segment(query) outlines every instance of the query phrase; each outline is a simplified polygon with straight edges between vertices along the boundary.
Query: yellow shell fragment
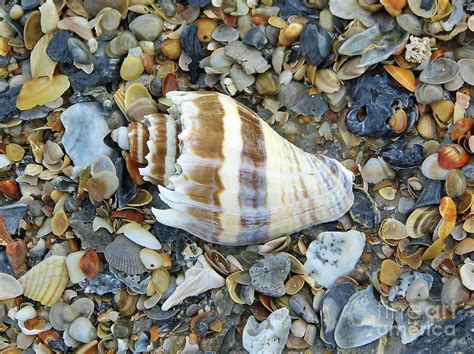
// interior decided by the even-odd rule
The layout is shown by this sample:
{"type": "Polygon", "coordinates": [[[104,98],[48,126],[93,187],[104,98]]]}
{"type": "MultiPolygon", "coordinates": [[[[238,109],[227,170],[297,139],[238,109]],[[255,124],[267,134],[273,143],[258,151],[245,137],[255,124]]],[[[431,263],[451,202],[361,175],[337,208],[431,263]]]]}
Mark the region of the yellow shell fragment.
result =
{"type": "Polygon", "coordinates": [[[40,21],[41,25],[41,29],[43,33],[51,33],[57,29],[57,25],[59,21],[59,17],[56,6],[53,0],[47,0],[43,5],[38,8],[41,14],[41,19],[40,21]]]}
{"type": "Polygon", "coordinates": [[[56,212],[53,217],[51,223],[53,235],[60,236],[64,234],[69,226],[69,221],[67,216],[64,211],[65,210],[61,210],[57,212],[56,212]]]}
{"type": "Polygon", "coordinates": [[[30,61],[32,78],[36,79],[40,77],[45,77],[52,78],[57,64],[55,61],[51,60],[49,56],[47,55],[46,50],[54,34],[49,33],[42,36],[35,46],[31,53],[30,61]]]}
{"type": "Polygon", "coordinates": [[[382,262],[379,276],[380,282],[386,284],[390,286],[393,286],[396,282],[399,277],[403,272],[399,265],[394,261],[389,259],[386,259],[382,262]]]}
{"type": "Polygon", "coordinates": [[[24,291],[24,295],[46,306],[52,306],[60,299],[69,281],[69,277],[66,265],[66,257],[62,256],[51,256],[38,264],[31,269],[18,280],[23,287],[24,291]]]}
{"type": "Polygon", "coordinates": [[[444,240],[440,238],[439,240],[434,241],[432,245],[424,252],[422,257],[421,260],[424,261],[433,259],[441,253],[443,249],[444,244],[444,240]]]}
{"type": "Polygon", "coordinates": [[[17,98],[16,105],[19,110],[27,110],[35,107],[39,105],[43,105],[56,99],[62,95],[69,87],[70,83],[66,75],[55,75],[51,79],[44,77],[28,81],[23,85],[17,98]]]}

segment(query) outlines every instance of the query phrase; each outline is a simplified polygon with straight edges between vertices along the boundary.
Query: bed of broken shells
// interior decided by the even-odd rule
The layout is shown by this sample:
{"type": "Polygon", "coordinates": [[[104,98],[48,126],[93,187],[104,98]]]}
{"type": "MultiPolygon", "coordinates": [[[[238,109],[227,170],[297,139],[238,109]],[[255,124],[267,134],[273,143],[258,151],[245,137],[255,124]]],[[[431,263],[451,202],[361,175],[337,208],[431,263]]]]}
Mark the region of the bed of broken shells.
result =
{"type": "Polygon", "coordinates": [[[474,105],[469,101],[474,93],[474,6],[465,0],[287,0],[191,0],[187,2],[138,0],[0,1],[0,353],[74,353],[235,351],[270,352],[360,348],[362,352],[386,350],[425,352],[430,350],[465,351],[472,343],[472,291],[474,287],[474,212],[473,197],[474,105]],[[282,135],[306,151],[334,156],[356,174],[354,207],[342,219],[259,245],[234,248],[208,244],[184,232],[157,224],[150,212],[151,206],[162,206],[155,186],[144,183],[128,153],[111,150],[102,140],[111,130],[154,112],[165,112],[170,104],[164,95],[173,90],[216,90],[234,97],[254,110],[282,135]]]}

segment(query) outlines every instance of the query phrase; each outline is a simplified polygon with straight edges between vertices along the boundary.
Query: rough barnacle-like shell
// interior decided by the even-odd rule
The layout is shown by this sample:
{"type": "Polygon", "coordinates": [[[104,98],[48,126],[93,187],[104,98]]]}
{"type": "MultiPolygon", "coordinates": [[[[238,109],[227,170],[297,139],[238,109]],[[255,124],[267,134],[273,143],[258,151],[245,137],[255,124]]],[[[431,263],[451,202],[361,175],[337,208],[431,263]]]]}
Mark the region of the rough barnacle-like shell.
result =
{"type": "Polygon", "coordinates": [[[166,225],[183,229],[210,242],[235,245],[259,243],[318,224],[338,219],[347,212],[353,203],[352,183],[353,175],[335,160],[306,153],[291,144],[276,133],[253,112],[230,97],[213,92],[172,92],[167,95],[175,105],[169,111],[179,116],[182,132],[178,135],[180,151],[175,172],[176,130],[174,118],[157,114],[146,117],[150,138],[147,144],[149,152],[146,156],[149,165],[140,171],[144,179],[160,185],[161,199],[171,208],[164,210],[152,209],[158,221],[166,225]],[[169,189],[164,187],[169,176],[169,189]]]}
{"type": "Polygon", "coordinates": [[[105,250],[104,255],[107,261],[113,268],[131,275],[141,274],[145,272],[146,270],[140,259],[140,252],[142,247],[133,242],[123,235],[120,235],[115,238],[113,242],[108,245],[105,250]]]}
{"type": "Polygon", "coordinates": [[[18,280],[23,287],[24,291],[24,295],[46,306],[52,306],[60,299],[68,283],[69,279],[68,271],[66,265],[66,257],[62,256],[51,256],[38,264],[31,269],[18,280]]]}

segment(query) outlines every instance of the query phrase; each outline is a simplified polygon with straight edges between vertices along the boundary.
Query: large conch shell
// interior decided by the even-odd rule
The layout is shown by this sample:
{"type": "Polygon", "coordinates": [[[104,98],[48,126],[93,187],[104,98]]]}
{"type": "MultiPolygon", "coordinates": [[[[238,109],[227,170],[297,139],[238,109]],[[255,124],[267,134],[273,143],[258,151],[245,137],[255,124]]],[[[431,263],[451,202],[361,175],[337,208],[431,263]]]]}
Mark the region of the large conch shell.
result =
{"type": "Polygon", "coordinates": [[[232,98],[215,92],[183,92],[173,91],[166,96],[175,104],[169,109],[170,115],[158,114],[147,114],[142,122],[134,122],[128,127],[114,132],[113,137],[122,148],[129,149],[131,158],[138,162],[148,164],[139,170],[145,180],[159,185],[160,197],[171,208],[164,210],[152,209],[159,223],[182,229],[207,241],[230,245],[243,245],[259,243],[318,224],[336,220],[344,215],[352,205],[354,200],[352,189],[353,174],[335,160],[321,155],[316,156],[302,151],[280,136],[255,113],[232,98]]]}
{"type": "Polygon", "coordinates": [[[24,295],[49,307],[53,306],[61,297],[69,281],[69,276],[66,264],[66,257],[62,256],[52,256],[47,258],[32,268],[19,279],[20,284],[23,286],[24,291],[24,295]]]}

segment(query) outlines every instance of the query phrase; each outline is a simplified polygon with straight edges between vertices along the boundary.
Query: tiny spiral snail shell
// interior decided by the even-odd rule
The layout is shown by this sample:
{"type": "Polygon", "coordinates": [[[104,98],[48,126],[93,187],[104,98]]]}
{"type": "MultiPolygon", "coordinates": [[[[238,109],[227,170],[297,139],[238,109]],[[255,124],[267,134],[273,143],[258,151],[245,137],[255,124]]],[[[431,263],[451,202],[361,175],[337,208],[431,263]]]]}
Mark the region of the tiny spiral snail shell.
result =
{"type": "Polygon", "coordinates": [[[280,136],[255,113],[232,98],[215,92],[181,92],[173,91],[166,96],[175,104],[169,110],[169,115],[155,113],[146,115],[142,122],[134,122],[113,132],[112,136],[121,148],[128,150],[135,161],[146,164],[140,171],[143,179],[159,186],[160,198],[171,208],[163,210],[153,209],[158,222],[173,227],[179,228],[210,242],[228,245],[244,245],[260,243],[319,224],[335,220],[343,216],[353,204],[354,198],[352,190],[353,174],[334,159],[304,152],[280,136]]]}

